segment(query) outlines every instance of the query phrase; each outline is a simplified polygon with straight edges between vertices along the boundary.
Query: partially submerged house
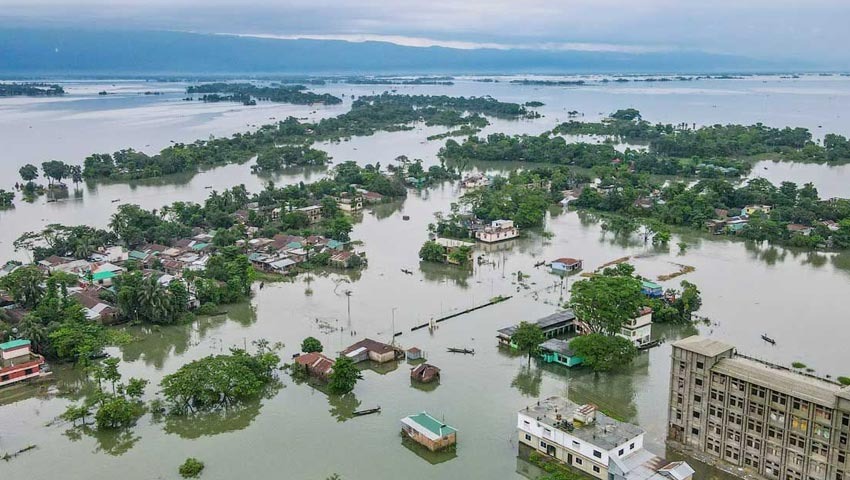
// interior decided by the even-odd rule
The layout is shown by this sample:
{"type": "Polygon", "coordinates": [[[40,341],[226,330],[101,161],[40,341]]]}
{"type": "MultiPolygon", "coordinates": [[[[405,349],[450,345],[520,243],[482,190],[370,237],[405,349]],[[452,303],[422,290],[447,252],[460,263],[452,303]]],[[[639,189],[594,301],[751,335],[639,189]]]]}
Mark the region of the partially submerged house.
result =
{"type": "Polygon", "coordinates": [[[490,225],[476,231],[475,234],[475,238],[480,241],[486,243],[492,243],[499,242],[515,238],[519,236],[519,231],[512,220],[494,220],[490,225]]]}
{"type": "Polygon", "coordinates": [[[412,380],[422,383],[430,383],[440,378],[440,369],[432,364],[423,363],[411,369],[410,376],[412,380]]]}
{"type": "Polygon", "coordinates": [[[563,257],[552,261],[550,265],[551,271],[555,273],[565,273],[574,272],[582,269],[583,263],[581,259],[578,259],[566,257],[563,257]]]}
{"type": "Polygon", "coordinates": [[[559,462],[600,480],[690,480],[695,472],[684,462],[669,462],[644,449],[645,430],[636,425],[617,420],[602,413],[592,404],[578,405],[562,397],[549,397],[518,411],[517,424],[521,456],[535,452],[544,458],[559,462]]]}
{"type": "Polygon", "coordinates": [[[423,412],[418,414],[409,416],[401,420],[401,425],[402,433],[407,437],[433,451],[440,450],[455,445],[457,441],[457,430],[432,416],[426,412],[423,412]]]}
{"type": "Polygon", "coordinates": [[[31,351],[31,340],[21,339],[0,343],[0,387],[22,381],[47,375],[50,373],[43,357],[31,351]]]}
{"type": "Polygon", "coordinates": [[[651,343],[651,331],[653,310],[649,307],[643,307],[635,317],[624,323],[618,335],[632,342],[637,348],[651,343]]]}
{"type": "Polygon", "coordinates": [[[383,363],[395,360],[399,352],[394,346],[366,338],[350,346],[341,352],[341,355],[349,358],[356,363],[369,360],[379,363],[383,363]]]}
{"type": "Polygon", "coordinates": [[[660,298],[663,294],[663,287],[657,283],[647,280],[642,280],[641,285],[641,293],[649,297],[654,298],[660,298]]]}
{"type": "Polygon", "coordinates": [[[324,380],[328,379],[333,370],[334,361],[328,357],[318,352],[312,352],[310,353],[302,354],[295,358],[296,363],[303,366],[309,375],[320,378],[324,380]]]}
{"type": "Polygon", "coordinates": [[[577,355],[570,347],[569,341],[565,340],[552,338],[545,341],[539,347],[540,355],[544,362],[549,363],[557,363],[568,367],[572,367],[583,363],[583,359],[577,355]]]}
{"type": "MultiPolygon", "coordinates": [[[[571,310],[565,310],[544,317],[534,322],[542,331],[546,338],[551,338],[570,333],[575,333],[577,320],[575,313],[571,310]]],[[[516,344],[511,340],[519,325],[515,325],[498,330],[497,334],[497,338],[500,344],[510,346],[516,349],[516,344]]]]}

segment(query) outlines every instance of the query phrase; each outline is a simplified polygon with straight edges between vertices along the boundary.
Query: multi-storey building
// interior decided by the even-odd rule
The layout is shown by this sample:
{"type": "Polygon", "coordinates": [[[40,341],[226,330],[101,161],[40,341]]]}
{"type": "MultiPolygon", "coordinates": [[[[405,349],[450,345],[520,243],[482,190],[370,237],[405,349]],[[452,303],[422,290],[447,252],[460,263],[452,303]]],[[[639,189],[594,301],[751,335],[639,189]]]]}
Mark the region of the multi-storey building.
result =
{"type": "Polygon", "coordinates": [[[691,480],[695,471],[685,462],[669,462],[644,449],[644,430],[635,425],[619,421],[599,412],[594,405],[577,405],[562,397],[549,397],[518,411],[517,424],[521,456],[524,451],[533,451],[601,480],[691,480]]]}
{"type": "Polygon", "coordinates": [[[673,343],[668,431],[669,439],[684,446],[740,467],[766,478],[780,480],[850,480],[850,388],[831,381],[751,358],[737,353],[734,346],[706,338],[694,336],[673,343]]]}

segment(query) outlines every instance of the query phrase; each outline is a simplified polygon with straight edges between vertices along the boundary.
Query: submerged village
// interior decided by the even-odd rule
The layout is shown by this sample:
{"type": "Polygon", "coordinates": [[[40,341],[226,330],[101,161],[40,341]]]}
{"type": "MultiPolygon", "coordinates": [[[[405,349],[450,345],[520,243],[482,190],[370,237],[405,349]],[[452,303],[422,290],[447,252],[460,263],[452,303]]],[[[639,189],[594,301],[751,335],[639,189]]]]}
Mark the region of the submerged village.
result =
{"type": "MultiPolygon", "coordinates": [[[[178,431],[220,413],[226,416],[293,389],[307,389],[329,399],[340,427],[385,416],[394,397],[373,392],[367,403],[352,400],[352,394],[376,381],[401,383],[422,394],[422,406],[395,419],[395,434],[421,461],[448,466],[467,442],[467,414],[423,400],[447,379],[462,381],[459,364],[474,361],[483,344],[508,359],[521,358],[531,379],[542,370],[561,379],[580,371],[597,380],[640,363],[662,346],[671,349],[665,398],[655,407],[665,419],[663,445],[647,438],[647,428],[585,395],[540,395],[539,388],[500,417],[511,426],[510,451],[523,462],[515,472],[533,479],[686,480],[716,475],[771,480],[844,480],[850,472],[850,368],[821,375],[803,364],[784,365],[738,351],[736,346],[699,333],[693,325],[714,325],[699,313],[704,301],[686,263],[660,275],[642,272],[637,255],[590,263],[577,247],[505,272],[506,260],[527,238],[550,239],[545,223],[556,215],[577,214],[618,238],[631,238],[644,247],[688,252],[687,241],[672,242],[683,233],[817,251],[850,249],[850,200],[820,197],[814,186],[740,179],[750,166],[741,156],[778,153],[791,162],[804,156],[832,161],[850,157],[850,143],[838,134],[815,144],[806,130],[740,125],[697,127],[650,124],[634,109],[616,110],[599,122],[568,121],[540,135],[474,135],[494,118],[535,118],[534,101],[523,105],[482,98],[385,94],[354,100],[350,112],[313,123],[290,118],[243,135],[171,146],[154,156],[131,150],[88,156],[81,167],[54,161],[20,168],[21,182],[0,193],[0,200],[11,209],[14,201],[62,202],[85,181],[129,181],[252,161],[254,174],[308,166],[327,167],[323,178],[249,191],[243,184],[210,191],[202,203],[176,201],[151,210],[115,199],[108,226],[50,224],[40,231],[20,232],[13,249],[30,260],[9,260],[0,270],[0,409],[5,395],[55,395],[56,376],[72,377],[75,388],[49,426],[62,425],[69,442],[100,434],[131,435],[144,417],[178,431]],[[448,184],[454,191],[446,209],[413,220],[406,209],[397,217],[416,243],[388,240],[393,250],[415,252],[423,272],[433,268],[464,278],[489,268],[490,296],[450,307],[417,319],[395,317],[401,303],[391,279],[383,288],[389,319],[380,331],[362,331],[351,321],[357,281],[377,253],[352,232],[375,210],[420,198],[448,184]],[[120,352],[151,336],[220,316],[277,290],[297,288],[316,279],[335,278],[334,294],[346,303],[345,318],[304,318],[313,334],[296,339],[240,333],[242,344],[221,346],[214,354],[194,356],[153,382],[139,369],[126,369],[120,352]],[[417,122],[454,129],[428,139],[444,141],[436,163],[400,156],[385,165],[329,158],[318,143],[404,130],[417,122]],[[440,329],[525,296],[536,301],[546,293],[548,315],[515,313],[508,322],[496,317],[469,336],[443,340],[440,329]],[[566,142],[566,134],[648,141],[649,148],[617,150],[609,143],[566,142]],[[486,162],[515,162],[507,171],[488,170],[486,162]],[[666,336],[672,327],[687,333],[666,336]]],[[[250,108],[258,101],[334,105],[340,98],[312,93],[303,86],[260,89],[249,84],[216,83],[188,88],[186,101],[239,102],[250,108]]],[[[215,459],[192,456],[166,468],[188,478],[218,475],[204,464],[215,459]]],[[[0,452],[5,462],[20,462],[40,448],[35,443],[0,452]]],[[[330,456],[331,478],[359,478],[356,472],[336,471],[330,456]]],[[[405,279],[420,274],[409,264],[396,267],[405,279]]],[[[468,392],[483,399],[475,408],[488,409],[487,392],[468,392]]],[[[759,342],[777,345],[770,331],[762,331],[759,342]]],[[[135,439],[113,448],[112,455],[131,449],[135,439]]],[[[280,316],[296,307],[277,303],[280,316]]]]}

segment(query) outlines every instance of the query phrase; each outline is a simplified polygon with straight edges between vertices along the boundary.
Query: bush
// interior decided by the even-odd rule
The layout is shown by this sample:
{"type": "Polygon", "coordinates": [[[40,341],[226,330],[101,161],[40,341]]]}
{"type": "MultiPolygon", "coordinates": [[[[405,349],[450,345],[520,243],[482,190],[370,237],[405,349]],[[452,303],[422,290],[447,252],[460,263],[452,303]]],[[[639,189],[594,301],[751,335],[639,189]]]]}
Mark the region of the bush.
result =
{"type": "Polygon", "coordinates": [[[193,457],[189,457],[179,468],[180,475],[184,478],[197,478],[201,473],[205,467],[204,463],[193,457]]]}
{"type": "Polygon", "coordinates": [[[793,362],[792,365],[793,368],[798,369],[802,369],[807,367],[806,364],[805,364],[801,362],[793,362]]]}
{"type": "Polygon", "coordinates": [[[319,352],[323,352],[323,347],[320,341],[313,337],[306,337],[302,342],[301,347],[301,351],[305,353],[319,352]]]}
{"type": "Polygon", "coordinates": [[[839,376],[837,379],[839,383],[846,386],[850,386],[850,377],[844,376],[839,376]]]}

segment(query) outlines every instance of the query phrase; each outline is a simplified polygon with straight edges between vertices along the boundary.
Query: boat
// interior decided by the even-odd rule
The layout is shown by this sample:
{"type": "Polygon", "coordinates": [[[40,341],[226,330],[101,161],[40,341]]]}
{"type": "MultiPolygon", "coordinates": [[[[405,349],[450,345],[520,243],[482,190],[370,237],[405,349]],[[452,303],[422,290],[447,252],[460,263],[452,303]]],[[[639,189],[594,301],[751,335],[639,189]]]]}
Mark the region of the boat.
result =
{"type": "Polygon", "coordinates": [[[402,219],[405,221],[408,221],[410,218],[410,216],[408,215],[403,215],[402,219]]]}
{"type": "Polygon", "coordinates": [[[355,416],[362,416],[376,413],[380,413],[381,409],[381,407],[379,406],[375,408],[354,411],[352,415],[355,416]]]}
{"type": "Polygon", "coordinates": [[[534,267],[537,268],[537,267],[545,265],[545,261],[539,261],[534,264],[534,267]]]}
{"type": "Polygon", "coordinates": [[[120,199],[114,199],[110,201],[112,202],[110,203],[115,203],[120,201],[120,199]]]}
{"type": "Polygon", "coordinates": [[[474,355],[475,354],[474,349],[462,348],[451,347],[447,348],[447,352],[454,353],[470,354],[474,355]]]}
{"type": "Polygon", "coordinates": [[[211,189],[214,187],[210,186],[206,186],[203,188],[207,189],[211,189]]]}
{"type": "Polygon", "coordinates": [[[770,337],[769,338],[766,334],[762,334],[761,337],[764,341],[771,344],[771,345],[775,345],[776,343],[776,341],[770,337]]]}
{"type": "Polygon", "coordinates": [[[406,274],[411,275],[413,274],[413,272],[407,269],[401,269],[402,272],[406,274]]]}

